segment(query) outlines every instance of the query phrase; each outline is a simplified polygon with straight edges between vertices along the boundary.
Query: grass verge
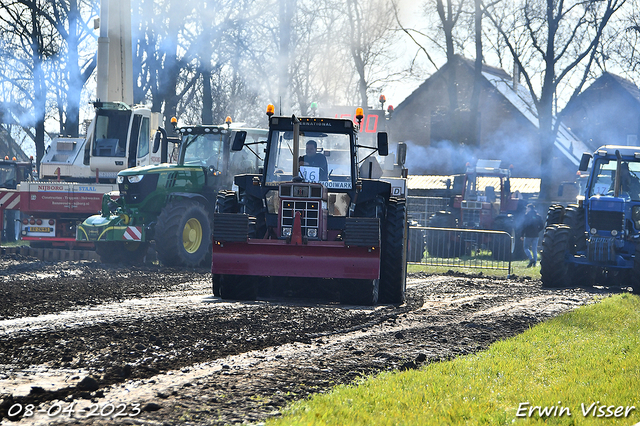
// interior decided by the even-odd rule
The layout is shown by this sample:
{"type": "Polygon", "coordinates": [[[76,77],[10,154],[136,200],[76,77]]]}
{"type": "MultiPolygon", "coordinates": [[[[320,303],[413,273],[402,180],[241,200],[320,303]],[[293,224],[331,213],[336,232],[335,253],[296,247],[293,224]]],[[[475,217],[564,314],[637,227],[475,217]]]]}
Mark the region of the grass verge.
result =
{"type": "Polygon", "coordinates": [[[640,420],[640,297],[629,294],[621,294],[567,313],[539,325],[514,338],[494,343],[487,351],[446,362],[432,363],[419,370],[385,373],[353,385],[340,386],[330,392],[294,404],[285,411],[284,417],[268,421],[268,425],[492,425],[525,424],[590,425],[615,424],[633,425],[640,420]]]}

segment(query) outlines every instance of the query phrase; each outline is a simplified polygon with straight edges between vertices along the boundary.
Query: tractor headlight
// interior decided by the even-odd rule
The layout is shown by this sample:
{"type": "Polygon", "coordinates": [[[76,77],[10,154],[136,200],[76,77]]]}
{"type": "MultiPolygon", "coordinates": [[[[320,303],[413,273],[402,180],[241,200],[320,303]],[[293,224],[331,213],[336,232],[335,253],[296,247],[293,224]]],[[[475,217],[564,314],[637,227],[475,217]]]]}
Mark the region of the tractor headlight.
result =
{"type": "Polygon", "coordinates": [[[317,228],[308,228],[307,231],[307,237],[312,238],[317,238],[317,228]]]}
{"type": "Polygon", "coordinates": [[[122,184],[124,181],[124,176],[118,175],[116,179],[116,180],[118,184],[122,184]]]}
{"type": "Polygon", "coordinates": [[[634,225],[636,229],[640,229],[640,206],[634,206],[632,209],[632,218],[634,225]]]}
{"type": "Polygon", "coordinates": [[[144,175],[131,175],[133,176],[128,176],[128,181],[131,183],[137,183],[141,181],[143,179],[144,175]]]}
{"type": "Polygon", "coordinates": [[[292,234],[292,228],[288,227],[283,227],[281,232],[283,237],[290,237],[292,234]]]}

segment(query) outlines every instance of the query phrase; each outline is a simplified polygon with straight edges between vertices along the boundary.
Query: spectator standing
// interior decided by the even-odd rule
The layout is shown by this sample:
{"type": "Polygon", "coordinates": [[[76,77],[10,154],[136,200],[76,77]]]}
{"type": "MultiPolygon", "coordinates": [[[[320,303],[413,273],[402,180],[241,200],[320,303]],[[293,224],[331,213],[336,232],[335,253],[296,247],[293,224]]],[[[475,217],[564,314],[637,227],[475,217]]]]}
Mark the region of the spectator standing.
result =
{"type": "Polygon", "coordinates": [[[539,233],[544,229],[544,222],[540,215],[536,212],[534,204],[527,204],[523,224],[522,238],[524,251],[530,261],[527,268],[536,266],[537,261],[539,233]]]}

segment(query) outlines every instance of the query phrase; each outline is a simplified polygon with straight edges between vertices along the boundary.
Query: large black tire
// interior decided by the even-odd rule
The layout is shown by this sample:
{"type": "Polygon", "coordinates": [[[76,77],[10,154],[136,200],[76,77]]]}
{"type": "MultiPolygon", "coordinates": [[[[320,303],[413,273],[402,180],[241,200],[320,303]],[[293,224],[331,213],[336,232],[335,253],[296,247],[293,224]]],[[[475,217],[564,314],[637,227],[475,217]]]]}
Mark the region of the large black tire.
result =
{"type": "Polygon", "coordinates": [[[218,293],[217,295],[223,299],[246,300],[255,300],[257,296],[257,278],[252,276],[230,275],[215,274],[213,283],[214,294],[218,293]]]}
{"type": "Polygon", "coordinates": [[[149,246],[148,242],[126,241],[120,242],[115,241],[111,242],[96,242],[95,244],[96,252],[100,257],[102,263],[112,264],[121,263],[134,265],[143,263],[149,246]]]}
{"type": "Polygon", "coordinates": [[[630,283],[634,294],[640,294],[640,243],[636,245],[634,259],[634,265],[633,269],[630,274],[630,283]]]}
{"type": "Polygon", "coordinates": [[[568,205],[564,212],[563,223],[570,228],[569,245],[569,249],[570,253],[575,254],[580,251],[581,252],[586,250],[587,239],[586,234],[585,210],[577,205],[568,205]]]}
{"type": "Polygon", "coordinates": [[[202,204],[189,200],[182,200],[167,204],[158,217],[155,229],[156,241],[156,249],[160,262],[167,266],[179,266],[194,267],[203,266],[211,262],[212,238],[212,230],[210,213],[202,204]]]}
{"type": "Polygon", "coordinates": [[[542,281],[542,286],[546,288],[557,288],[566,287],[572,284],[572,277],[573,268],[570,267],[565,260],[565,254],[569,250],[570,230],[569,226],[554,224],[547,227],[544,234],[542,245],[541,271],[542,281]]]}
{"type": "Polygon", "coordinates": [[[229,190],[223,190],[218,193],[216,201],[215,212],[218,213],[238,213],[239,209],[239,205],[237,195],[235,191],[229,190]]]}
{"type": "Polygon", "coordinates": [[[340,303],[342,304],[359,305],[372,306],[378,303],[380,287],[380,280],[376,279],[372,280],[340,280],[340,303]]]}
{"type": "Polygon", "coordinates": [[[407,228],[407,218],[405,201],[400,199],[390,198],[387,206],[382,238],[380,279],[379,288],[379,303],[388,304],[401,304],[405,301],[406,281],[407,228]]]}
{"type": "Polygon", "coordinates": [[[379,218],[382,220],[385,216],[385,201],[383,197],[377,196],[376,198],[365,203],[356,204],[354,212],[354,216],[359,217],[375,218],[379,218]]]}
{"type": "MultiPolygon", "coordinates": [[[[449,258],[458,257],[463,253],[463,247],[459,237],[459,233],[455,233],[451,231],[428,230],[426,234],[426,249],[428,254],[433,257],[449,258]]],[[[428,227],[437,228],[456,228],[455,217],[450,212],[444,211],[438,211],[430,219],[428,223],[428,227]]]]}
{"type": "Polygon", "coordinates": [[[494,229],[498,231],[503,231],[508,233],[512,238],[507,238],[504,234],[496,235],[493,241],[492,248],[493,246],[492,255],[493,259],[501,261],[506,261],[513,260],[514,258],[516,243],[516,231],[515,222],[512,218],[504,216],[497,216],[494,221],[494,229]]]}
{"type": "Polygon", "coordinates": [[[564,206],[558,204],[554,205],[551,205],[548,210],[545,224],[545,228],[548,226],[555,224],[562,224],[564,215],[564,206]]]}
{"type": "Polygon", "coordinates": [[[240,213],[244,213],[250,216],[249,238],[257,238],[261,239],[266,237],[267,230],[266,219],[262,199],[243,193],[241,198],[239,207],[240,213]]]}

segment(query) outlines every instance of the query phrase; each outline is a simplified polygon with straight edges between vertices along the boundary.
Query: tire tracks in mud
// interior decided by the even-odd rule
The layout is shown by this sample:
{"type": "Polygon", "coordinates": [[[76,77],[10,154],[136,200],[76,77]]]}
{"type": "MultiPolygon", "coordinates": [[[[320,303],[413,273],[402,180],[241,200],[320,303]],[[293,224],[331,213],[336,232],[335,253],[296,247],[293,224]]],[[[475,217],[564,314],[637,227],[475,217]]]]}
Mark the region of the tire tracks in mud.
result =
{"type": "MultiPolygon", "coordinates": [[[[113,302],[109,293],[102,303],[60,311],[59,317],[44,309],[43,315],[0,320],[0,401],[0,414],[7,423],[6,412],[11,405],[33,403],[46,410],[56,403],[81,407],[110,403],[139,404],[143,411],[133,419],[126,420],[109,417],[54,419],[42,414],[6,424],[49,424],[56,421],[78,424],[110,424],[126,421],[160,424],[257,422],[276,414],[289,402],[380,371],[406,369],[482,350],[494,341],[514,335],[543,320],[608,294],[606,290],[544,290],[538,282],[527,280],[498,280],[484,277],[414,276],[408,280],[408,302],[401,306],[357,307],[300,299],[263,300],[247,303],[222,301],[209,295],[210,277],[205,271],[150,295],[113,302]],[[82,381],[89,376],[95,383],[95,389],[83,389],[82,381]]],[[[159,272],[140,273],[128,284],[135,295],[136,281],[145,289],[159,272]]],[[[66,278],[77,279],[71,274],[62,274],[55,285],[64,287],[66,278]]]]}

